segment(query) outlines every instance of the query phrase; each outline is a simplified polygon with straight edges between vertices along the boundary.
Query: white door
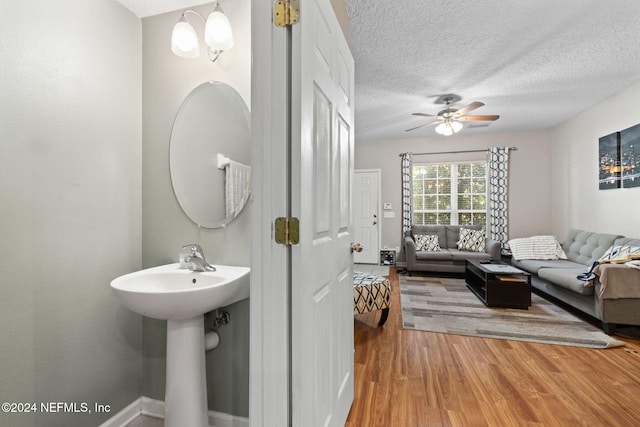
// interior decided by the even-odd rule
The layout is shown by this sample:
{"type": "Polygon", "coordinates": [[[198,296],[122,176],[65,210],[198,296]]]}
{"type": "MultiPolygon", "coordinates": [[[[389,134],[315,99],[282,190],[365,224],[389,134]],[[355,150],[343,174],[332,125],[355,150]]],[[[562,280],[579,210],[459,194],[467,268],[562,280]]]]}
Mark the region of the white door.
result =
{"type": "Polygon", "coordinates": [[[291,335],[292,357],[291,384],[292,426],[344,426],[352,402],[354,390],[353,367],[353,261],[351,246],[353,239],[351,210],[354,148],[353,109],[354,62],[329,0],[301,1],[300,21],[292,27],[292,78],[291,213],[300,219],[300,243],[292,247],[291,335]]]}
{"type": "Polygon", "coordinates": [[[380,233],[379,200],[380,170],[356,170],[354,177],[353,203],[354,215],[354,241],[360,243],[363,248],[361,252],[354,253],[354,263],[379,264],[379,237],[380,233]]]}
{"type": "Polygon", "coordinates": [[[252,427],[271,426],[286,427],[343,426],[353,399],[353,259],[350,250],[352,240],[353,118],[353,60],[328,0],[301,1],[300,21],[287,29],[275,27],[272,21],[274,1],[252,0],[252,223],[250,423],[252,427]],[[273,222],[277,216],[291,216],[300,218],[300,243],[291,247],[274,243],[273,222]]]}

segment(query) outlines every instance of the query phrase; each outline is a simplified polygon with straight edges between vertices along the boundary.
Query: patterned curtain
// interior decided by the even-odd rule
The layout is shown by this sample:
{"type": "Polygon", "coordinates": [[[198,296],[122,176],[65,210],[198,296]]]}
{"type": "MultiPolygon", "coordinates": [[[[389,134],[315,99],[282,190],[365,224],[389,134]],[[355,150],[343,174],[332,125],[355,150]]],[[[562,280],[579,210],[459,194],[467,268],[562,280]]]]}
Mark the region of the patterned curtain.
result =
{"type": "Polygon", "coordinates": [[[501,242],[503,249],[505,249],[506,243],[509,240],[508,235],[508,171],[509,147],[490,147],[488,151],[489,183],[489,198],[488,202],[489,224],[488,236],[492,239],[501,242]]]}
{"type": "Polygon", "coordinates": [[[402,189],[402,232],[400,250],[396,260],[398,265],[402,265],[406,263],[406,257],[404,245],[405,232],[411,228],[413,222],[412,211],[412,153],[403,153],[401,156],[401,167],[402,189]]]}
{"type": "Polygon", "coordinates": [[[401,154],[402,191],[402,226],[403,240],[404,238],[404,233],[411,228],[413,220],[412,215],[412,152],[401,154]]]}

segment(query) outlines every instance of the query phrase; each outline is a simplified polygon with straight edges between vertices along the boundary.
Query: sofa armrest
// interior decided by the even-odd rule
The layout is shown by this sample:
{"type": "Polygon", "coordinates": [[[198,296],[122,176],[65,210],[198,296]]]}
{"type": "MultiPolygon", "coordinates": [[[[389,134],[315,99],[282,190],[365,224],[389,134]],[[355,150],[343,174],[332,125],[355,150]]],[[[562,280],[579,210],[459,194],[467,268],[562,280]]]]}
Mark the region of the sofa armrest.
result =
{"type": "Polygon", "coordinates": [[[415,242],[410,236],[406,236],[404,241],[405,247],[405,254],[407,263],[409,268],[415,265],[416,257],[416,247],[415,242]]]}
{"type": "Polygon", "coordinates": [[[496,261],[500,261],[501,259],[501,252],[502,246],[500,242],[492,239],[487,238],[486,240],[485,251],[490,255],[491,259],[495,260],[496,261]]]}
{"type": "Polygon", "coordinates": [[[640,299],[640,270],[621,264],[600,264],[594,270],[595,275],[599,277],[596,283],[596,294],[603,299],[620,299],[625,298],[640,299]]]}

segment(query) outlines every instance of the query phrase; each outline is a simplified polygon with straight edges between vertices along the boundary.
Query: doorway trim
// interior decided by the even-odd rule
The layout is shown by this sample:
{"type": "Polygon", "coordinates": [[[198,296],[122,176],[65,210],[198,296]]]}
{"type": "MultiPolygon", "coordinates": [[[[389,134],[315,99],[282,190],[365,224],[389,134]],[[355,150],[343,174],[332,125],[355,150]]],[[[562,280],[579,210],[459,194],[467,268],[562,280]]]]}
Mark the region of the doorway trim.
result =
{"type": "Polygon", "coordinates": [[[290,247],[275,243],[273,236],[273,218],[288,216],[288,146],[289,130],[287,88],[289,79],[287,49],[290,38],[290,29],[275,27],[272,22],[272,2],[252,0],[251,5],[252,33],[251,107],[252,140],[251,155],[252,175],[251,218],[252,234],[251,251],[249,417],[252,427],[273,426],[290,426],[290,400],[289,344],[290,338],[288,311],[281,308],[289,306],[289,293],[290,247]]]}
{"type": "MultiPolygon", "coordinates": [[[[356,177],[359,172],[366,173],[375,173],[377,182],[377,196],[378,202],[376,208],[377,221],[378,229],[378,238],[376,243],[377,247],[375,249],[377,262],[374,264],[379,264],[379,255],[381,247],[382,227],[381,206],[382,202],[381,193],[381,187],[382,183],[381,179],[382,171],[381,169],[354,169],[354,182],[356,177]]],[[[354,194],[355,197],[355,191],[354,194]]]]}

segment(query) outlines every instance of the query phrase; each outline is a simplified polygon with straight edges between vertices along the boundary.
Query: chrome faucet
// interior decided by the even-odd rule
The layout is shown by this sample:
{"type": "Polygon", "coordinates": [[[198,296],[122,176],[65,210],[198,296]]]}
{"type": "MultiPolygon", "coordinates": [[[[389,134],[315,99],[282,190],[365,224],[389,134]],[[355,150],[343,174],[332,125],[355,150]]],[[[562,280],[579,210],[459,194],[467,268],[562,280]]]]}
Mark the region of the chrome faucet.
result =
{"type": "Polygon", "coordinates": [[[202,249],[200,245],[196,244],[189,244],[184,246],[183,245],[183,249],[189,249],[190,255],[185,258],[185,262],[190,263],[191,267],[189,268],[193,271],[197,271],[201,272],[208,271],[216,271],[215,267],[209,264],[206,260],[202,249]]]}

